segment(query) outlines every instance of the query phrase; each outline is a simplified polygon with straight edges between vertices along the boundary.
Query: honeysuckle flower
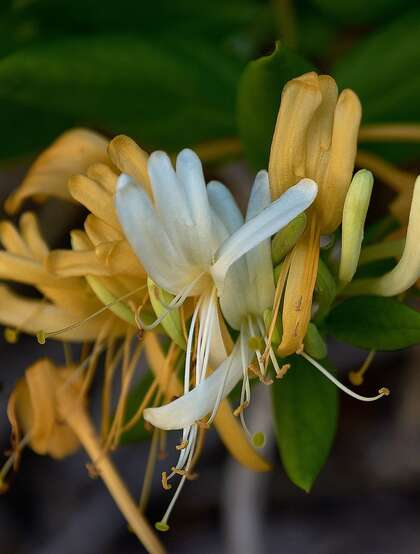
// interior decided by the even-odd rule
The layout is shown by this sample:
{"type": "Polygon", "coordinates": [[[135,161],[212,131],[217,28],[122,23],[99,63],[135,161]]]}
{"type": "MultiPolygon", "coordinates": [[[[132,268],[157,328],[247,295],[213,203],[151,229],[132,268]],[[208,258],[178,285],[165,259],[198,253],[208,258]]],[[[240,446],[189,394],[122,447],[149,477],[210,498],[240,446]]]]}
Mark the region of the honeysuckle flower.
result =
{"type": "MultiPolygon", "coordinates": [[[[260,211],[251,203],[250,216],[244,224],[239,210],[228,190],[220,183],[212,182],[206,187],[201,162],[194,152],[187,149],[178,154],[175,171],[167,155],[162,152],[155,152],[149,157],[148,170],[152,186],[154,205],[141,185],[125,174],[119,177],[116,199],[118,216],[127,237],[150,277],[162,288],[174,295],[167,311],[181,305],[189,297],[195,297],[196,301],[188,333],[184,382],[184,395],[190,390],[194,336],[197,331],[197,343],[195,353],[194,389],[198,388],[207,376],[209,364],[218,367],[227,356],[220,329],[218,306],[218,296],[228,295],[226,277],[231,266],[242,256],[256,247],[310,206],[316,195],[316,185],[311,181],[301,181],[275,202],[266,204],[260,211]]],[[[184,426],[181,444],[187,445],[182,449],[176,469],[170,477],[181,471],[190,472],[197,436],[197,423],[184,426]]],[[[260,192],[259,182],[264,182],[268,192],[268,175],[262,171],[257,177],[256,191],[260,192]]],[[[168,510],[169,514],[187,476],[183,475],[180,485],[168,510]]],[[[268,264],[260,269],[269,271],[268,282],[273,279],[271,257],[268,264]]],[[[243,365],[248,366],[247,353],[243,352],[241,370],[243,365]]],[[[261,201],[255,201],[255,206],[262,206],[261,201]]],[[[159,323],[166,313],[154,322],[159,323]]],[[[264,296],[265,292],[262,287],[259,293],[264,296]]],[[[161,528],[166,526],[164,518],[161,528]]]]}
{"type": "MultiPolygon", "coordinates": [[[[235,261],[273,234],[309,206],[316,195],[316,187],[313,183],[303,182],[293,187],[282,198],[268,206],[242,225],[242,217],[228,190],[220,183],[212,182],[206,187],[200,160],[191,150],[184,150],[177,156],[176,173],[167,155],[162,152],[155,152],[149,157],[148,168],[153,190],[154,206],[145,190],[126,174],[119,178],[116,199],[117,210],[121,224],[129,241],[151,278],[161,287],[175,296],[168,309],[181,305],[189,296],[198,298],[192,317],[187,346],[187,358],[185,382],[189,384],[190,372],[189,362],[196,322],[198,327],[198,340],[196,370],[196,386],[205,377],[209,360],[211,355],[218,366],[227,355],[222,341],[218,321],[217,297],[224,293],[225,279],[229,269],[235,261]]],[[[258,178],[267,179],[263,172],[258,178]]]]}
{"type": "MultiPolygon", "coordinates": [[[[111,378],[114,368],[115,335],[131,335],[135,323],[134,312],[143,302],[146,275],[128,243],[116,218],[113,196],[119,172],[125,172],[141,183],[150,193],[150,186],[147,165],[148,154],[127,136],[117,136],[107,144],[107,140],[93,132],[75,129],[67,132],[40,156],[29,172],[31,179],[26,179],[8,201],[9,212],[17,210],[24,199],[33,195],[38,201],[52,195],[81,204],[90,212],[84,223],[84,231],[73,231],[72,236],[73,249],[49,252],[45,244],[45,256],[42,260],[42,274],[57,283],[81,283],[76,296],[66,288],[59,301],[66,301],[70,310],[70,314],[62,314],[55,304],[24,299],[2,286],[0,312],[4,314],[3,323],[14,328],[5,330],[10,340],[16,340],[16,328],[35,334],[42,329],[38,336],[43,340],[49,336],[65,340],[93,341],[105,347],[105,379],[103,391],[103,410],[102,427],[103,437],[111,438],[114,445],[118,442],[121,426],[111,435],[109,427],[111,378]],[[89,309],[83,301],[86,296],[93,301],[89,309]],[[82,311],[74,311],[80,302],[84,303],[82,311]],[[108,310],[113,311],[119,319],[109,316],[108,310]],[[92,297],[92,292],[98,297],[99,303],[92,297]]],[[[251,448],[226,399],[221,405],[215,425],[229,453],[247,468],[257,471],[267,471],[269,465],[251,448]]],[[[10,272],[10,260],[6,258],[2,267],[7,269],[9,278],[20,280],[19,275],[32,276],[31,284],[38,282],[26,265],[18,275],[10,272]]],[[[120,395],[119,403],[124,407],[125,395],[120,395]]],[[[37,233],[32,240],[36,245],[39,240],[37,233]]],[[[150,297],[153,298],[153,289],[149,288],[150,297]]],[[[55,294],[60,292],[59,286],[55,294]]]]}
{"type": "Polygon", "coordinates": [[[113,464],[101,446],[87,411],[81,368],[71,367],[57,367],[47,359],[41,359],[26,370],[25,375],[17,384],[9,402],[8,413],[16,439],[15,452],[1,471],[0,478],[4,480],[4,475],[22,447],[28,443],[36,453],[50,455],[58,459],[73,453],[81,444],[90,457],[97,473],[101,477],[131,528],[148,552],[155,554],[163,554],[164,550],[158,539],[139,510],[113,464]],[[19,442],[20,431],[25,435],[19,442]]]}
{"type": "Polygon", "coordinates": [[[284,297],[282,317],[283,331],[282,341],[278,349],[279,354],[284,356],[298,351],[302,346],[311,315],[312,300],[318,265],[320,236],[332,233],[341,222],[343,206],[353,171],[361,113],[360,103],[354,92],[346,89],[339,96],[335,81],[327,75],[319,76],[312,72],[303,75],[287,83],[283,90],[279,112],[271,148],[269,167],[270,184],[272,197],[276,198],[302,178],[311,178],[317,182],[319,189],[318,197],[309,213],[305,231],[285,261],[280,286],[284,284],[284,297]]]}
{"type": "Polygon", "coordinates": [[[109,313],[100,314],[97,318],[87,320],[84,326],[72,326],[75,321],[86,319],[91,314],[103,307],[82,277],[61,278],[46,269],[45,261],[49,253],[48,245],[41,235],[35,215],[28,212],[21,216],[19,229],[7,221],[0,222],[0,240],[5,250],[0,251],[0,278],[4,280],[34,286],[42,295],[44,299],[29,298],[15,292],[5,284],[0,286],[0,323],[8,328],[6,338],[16,340],[19,330],[34,335],[41,330],[46,329],[65,328],[60,338],[67,341],[94,341],[101,334],[101,330],[109,326],[109,335],[120,336],[124,330],[118,319],[109,313]]]}
{"type": "Polygon", "coordinates": [[[418,244],[420,233],[420,176],[416,178],[411,206],[404,249],[401,258],[395,267],[389,272],[378,278],[362,279],[356,280],[349,284],[343,292],[348,295],[371,294],[382,296],[393,296],[401,293],[413,286],[420,277],[420,250],[418,244]]]}

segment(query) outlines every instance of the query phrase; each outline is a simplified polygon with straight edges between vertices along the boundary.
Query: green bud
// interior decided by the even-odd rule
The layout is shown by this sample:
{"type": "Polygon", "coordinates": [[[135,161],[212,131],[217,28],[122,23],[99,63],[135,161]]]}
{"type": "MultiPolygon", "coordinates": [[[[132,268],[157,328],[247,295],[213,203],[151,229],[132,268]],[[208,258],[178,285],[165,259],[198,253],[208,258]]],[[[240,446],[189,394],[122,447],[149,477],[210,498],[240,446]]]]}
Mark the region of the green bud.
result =
{"type": "Polygon", "coordinates": [[[342,240],[341,255],[339,271],[339,280],[343,286],[351,281],[356,271],[359,261],[361,246],[363,239],[364,227],[371,196],[373,185],[373,176],[371,172],[367,170],[360,170],[354,176],[350,185],[344,204],[342,224],[342,240]]]}
{"type": "Polygon", "coordinates": [[[135,320],[133,311],[122,301],[116,303],[116,298],[100,281],[97,277],[90,276],[86,276],[86,279],[89,285],[99,300],[105,305],[110,304],[109,310],[113,312],[116,316],[130,324],[135,326],[135,320]]]}
{"type": "Polygon", "coordinates": [[[272,241],[272,257],[274,265],[278,264],[294,246],[301,236],[305,229],[307,220],[305,212],[295,218],[275,235],[272,241]]]}
{"type": "Polygon", "coordinates": [[[311,322],[308,326],[307,333],[304,339],[304,349],[307,354],[316,359],[322,359],[326,357],[327,353],[327,347],[315,324],[311,322]]]}

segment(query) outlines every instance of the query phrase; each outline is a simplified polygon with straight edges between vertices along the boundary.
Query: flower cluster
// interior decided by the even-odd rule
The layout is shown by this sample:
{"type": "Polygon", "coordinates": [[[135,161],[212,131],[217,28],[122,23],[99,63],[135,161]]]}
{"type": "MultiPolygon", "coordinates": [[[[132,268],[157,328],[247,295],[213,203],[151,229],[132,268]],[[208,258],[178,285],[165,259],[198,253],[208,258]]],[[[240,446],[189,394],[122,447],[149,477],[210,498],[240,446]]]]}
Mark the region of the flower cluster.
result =
{"type": "Polygon", "coordinates": [[[173,158],[158,150],[149,155],[128,137],[118,136],[111,141],[84,129],[69,130],[37,159],[20,187],[8,199],[4,208],[13,215],[29,197],[40,202],[50,195],[82,205],[88,212],[83,228],[71,231],[71,249],[51,250],[42,236],[34,213],[23,213],[18,227],[6,220],[0,224],[0,277],[9,283],[0,286],[0,317],[8,342],[16,342],[20,332],[36,335],[42,344],[50,337],[65,343],[67,358],[63,368],[44,358],[35,362],[18,382],[9,402],[8,414],[13,428],[13,452],[0,473],[0,484],[5,487],[6,473],[17,464],[22,448],[28,444],[34,451],[61,459],[83,445],[134,532],[150,552],[162,552],[162,546],[142,514],[159,439],[167,430],[181,430],[178,461],[162,478],[164,489],[170,489],[175,478],[180,478],[168,508],[157,528],[167,531],[169,516],[187,479],[192,479],[207,429],[213,424],[231,454],[250,470],[267,471],[271,467],[257,450],[264,444],[264,433],[249,430],[245,417],[253,381],[269,385],[293,369],[293,355],[299,355],[348,394],[363,401],[374,401],[390,392],[384,387],[373,397],[362,396],[349,389],[323,366],[326,350],[321,323],[337,298],[369,294],[393,297],[411,288],[420,277],[420,255],[416,242],[420,232],[420,179],[414,180],[409,193],[396,178],[395,188],[401,195],[390,207],[404,225],[404,233],[364,248],[362,242],[373,186],[373,169],[387,182],[395,182],[382,161],[357,151],[358,138],[370,134],[359,132],[362,106],[352,90],[338,91],[334,79],[311,72],[292,80],[284,87],[267,170],[257,172],[244,216],[227,186],[217,180],[206,182],[202,162],[196,152],[187,148],[173,158]],[[150,461],[139,511],[109,458],[109,451],[117,447],[123,435],[141,422],[152,435],[150,461]],[[98,435],[88,416],[89,389],[99,363],[104,366],[101,429],[98,435]],[[127,404],[140,358],[145,353],[151,375],[132,415],[127,417],[127,404]],[[357,272],[362,263],[391,254],[399,260],[389,272],[378,277],[359,278],[357,272]],[[12,283],[23,283],[36,289],[38,297],[26,297],[15,291],[12,283]],[[80,343],[80,360],[75,362],[70,343],[80,343]],[[116,406],[111,401],[115,388],[119,392],[116,406]],[[231,392],[239,388],[233,409],[231,392]],[[354,173],[355,161],[366,168],[354,173]]]}

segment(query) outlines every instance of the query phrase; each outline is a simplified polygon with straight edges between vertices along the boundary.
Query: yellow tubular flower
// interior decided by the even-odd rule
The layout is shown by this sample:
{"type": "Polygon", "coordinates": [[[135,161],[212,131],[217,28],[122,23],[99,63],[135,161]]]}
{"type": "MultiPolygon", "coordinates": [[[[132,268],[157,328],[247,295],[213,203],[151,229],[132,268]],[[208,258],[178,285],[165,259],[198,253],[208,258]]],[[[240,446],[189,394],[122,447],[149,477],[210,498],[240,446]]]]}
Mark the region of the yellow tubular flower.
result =
{"type": "MultiPolygon", "coordinates": [[[[75,367],[56,367],[47,359],[41,359],[26,370],[24,378],[19,381],[9,402],[8,413],[16,440],[21,430],[24,434],[24,439],[16,446],[15,455],[18,455],[22,445],[28,443],[34,451],[40,454],[48,454],[56,458],[61,458],[74,452],[80,445],[84,447],[91,459],[96,471],[104,482],[120,510],[125,517],[131,528],[148,552],[155,554],[164,554],[164,549],[132,498],[111,461],[102,448],[86,410],[81,375],[75,367]]],[[[5,472],[3,467],[0,479],[5,472]]]]}
{"type": "Polygon", "coordinates": [[[279,112],[270,152],[269,171],[271,194],[274,199],[303,178],[312,178],[318,185],[318,195],[308,214],[307,228],[291,253],[289,273],[285,287],[283,310],[283,336],[278,351],[281,356],[286,356],[299,350],[302,346],[310,318],[313,293],[318,265],[320,235],[332,233],[341,222],[344,202],[352,176],[357,145],[357,139],[361,116],[360,101],[353,91],[344,89],[339,96],[335,81],[329,76],[310,72],[290,81],[284,88],[279,112]]]}

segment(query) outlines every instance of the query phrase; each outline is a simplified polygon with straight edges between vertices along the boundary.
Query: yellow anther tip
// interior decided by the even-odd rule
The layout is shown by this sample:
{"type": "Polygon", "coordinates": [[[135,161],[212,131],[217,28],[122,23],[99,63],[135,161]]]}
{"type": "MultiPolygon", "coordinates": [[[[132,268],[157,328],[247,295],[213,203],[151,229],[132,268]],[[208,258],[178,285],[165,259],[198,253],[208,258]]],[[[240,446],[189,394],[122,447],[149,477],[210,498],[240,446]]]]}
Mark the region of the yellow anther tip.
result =
{"type": "Polygon", "coordinates": [[[252,439],[252,443],[255,448],[260,448],[264,447],[265,443],[265,436],[263,432],[257,432],[253,435],[252,439]]]}
{"type": "Polygon", "coordinates": [[[390,395],[390,391],[387,387],[384,387],[380,388],[378,392],[384,396],[388,396],[390,395]]]}
{"type": "Polygon", "coordinates": [[[36,335],[38,343],[42,345],[44,345],[46,341],[46,335],[45,331],[41,331],[43,330],[39,331],[38,331],[36,335]]]}
{"type": "Polygon", "coordinates": [[[349,374],[349,379],[352,385],[353,384],[355,386],[359,386],[363,384],[364,380],[362,375],[360,372],[356,372],[352,371],[349,374]]]}
{"type": "Polygon", "coordinates": [[[155,527],[158,531],[162,532],[166,532],[169,531],[170,528],[168,524],[162,521],[155,523],[155,527]]]}
{"type": "Polygon", "coordinates": [[[17,343],[19,336],[19,331],[15,329],[11,328],[5,328],[4,333],[4,337],[7,343],[13,344],[17,343]]]}

